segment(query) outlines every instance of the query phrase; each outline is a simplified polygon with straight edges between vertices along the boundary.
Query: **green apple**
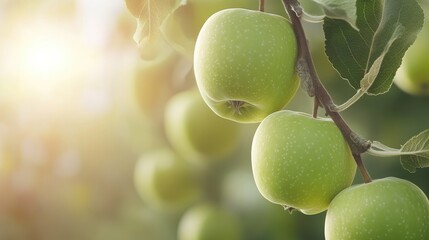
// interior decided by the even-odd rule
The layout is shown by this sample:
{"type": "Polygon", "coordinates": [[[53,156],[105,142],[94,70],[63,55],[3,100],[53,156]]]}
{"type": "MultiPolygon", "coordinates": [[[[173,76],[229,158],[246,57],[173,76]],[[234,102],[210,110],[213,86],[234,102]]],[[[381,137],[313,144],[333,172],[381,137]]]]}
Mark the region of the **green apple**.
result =
{"type": "Polygon", "coordinates": [[[193,30],[194,28],[196,34],[194,39],[196,39],[198,33],[201,28],[205,22],[210,16],[219,11],[230,8],[236,8],[240,7],[243,8],[257,6],[257,2],[252,0],[189,0],[188,3],[191,9],[193,15],[194,21],[193,30]]]}
{"type": "Polygon", "coordinates": [[[256,9],[258,5],[258,2],[253,0],[187,0],[189,1],[184,1],[170,14],[167,17],[163,23],[161,30],[169,43],[177,50],[188,57],[192,58],[196,39],[201,28],[206,20],[213,14],[221,10],[229,8],[251,8],[256,9]]]}
{"type": "Polygon", "coordinates": [[[325,226],[325,236],[327,240],[358,240],[365,239],[394,240],[425,240],[429,239],[429,202],[425,194],[415,185],[408,181],[392,177],[376,180],[370,183],[353,186],[343,191],[337,195],[331,203],[327,212],[325,226]]]}
{"type": "Polygon", "coordinates": [[[165,110],[165,131],[167,138],[176,151],[184,158],[198,163],[215,161],[224,159],[235,150],[239,143],[240,125],[231,121],[219,117],[211,111],[204,102],[197,89],[194,88],[189,90],[181,92],[172,97],[168,103],[165,110]]]}
{"type": "Polygon", "coordinates": [[[172,151],[168,149],[159,149],[144,155],[139,159],[136,165],[134,175],[134,181],[137,192],[144,201],[152,206],[158,207],[163,209],[174,210],[181,209],[187,206],[196,200],[199,196],[198,186],[196,182],[196,178],[190,166],[182,160],[172,151]]]}
{"type": "Polygon", "coordinates": [[[209,18],[201,29],[196,42],[194,57],[194,71],[198,87],[205,101],[215,113],[224,118],[239,122],[260,122],[271,113],[282,109],[291,99],[295,94],[299,85],[299,81],[295,73],[295,65],[297,54],[297,45],[294,32],[288,20],[280,16],[257,11],[242,9],[227,9],[216,13],[209,18]]]}
{"type": "Polygon", "coordinates": [[[330,202],[338,193],[352,184],[356,170],[356,165],[348,145],[339,130],[330,118],[315,118],[303,113],[284,110],[272,114],[262,121],[255,133],[252,144],[251,157],[253,173],[257,188],[266,199],[274,203],[299,210],[308,215],[319,213],[327,209],[330,202]]]}
{"type": "Polygon", "coordinates": [[[408,49],[404,57],[403,62],[395,78],[395,82],[398,87],[404,91],[410,94],[415,95],[424,95],[429,96],[429,21],[427,20],[413,45],[408,49]]]}
{"type": "Polygon", "coordinates": [[[238,219],[229,211],[218,206],[205,204],[196,206],[188,210],[182,217],[179,223],[177,240],[241,240],[241,228],[238,219]]]}

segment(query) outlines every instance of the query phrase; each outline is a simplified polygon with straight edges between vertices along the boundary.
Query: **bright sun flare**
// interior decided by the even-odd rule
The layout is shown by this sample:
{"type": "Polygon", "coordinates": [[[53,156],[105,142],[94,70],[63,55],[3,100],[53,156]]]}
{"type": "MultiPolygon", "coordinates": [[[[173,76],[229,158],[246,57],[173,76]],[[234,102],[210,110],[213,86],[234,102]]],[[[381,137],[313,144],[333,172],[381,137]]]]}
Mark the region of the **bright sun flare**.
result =
{"type": "Polygon", "coordinates": [[[70,79],[75,78],[79,71],[86,66],[83,62],[85,51],[78,42],[76,36],[68,26],[58,26],[53,23],[45,23],[40,24],[33,24],[31,28],[27,26],[22,28],[23,30],[10,36],[7,45],[7,55],[3,57],[3,66],[7,66],[5,70],[7,75],[11,79],[18,79],[28,87],[30,86],[47,88],[70,81],[70,79]]]}
{"type": "Polygon", "coordinates": [[[74,58],[70,51],[71,46],[66,42],[62,39],[48,38],[44,37],[39,39],[38,39],[27,46],[23,53],[23,65],[22,67],[28,71],[28,74],[33,76],[33,77],[45,79],[51,77],[61,77],[62,74],[66,73],[68,68],[73,64],[74,58]]]}

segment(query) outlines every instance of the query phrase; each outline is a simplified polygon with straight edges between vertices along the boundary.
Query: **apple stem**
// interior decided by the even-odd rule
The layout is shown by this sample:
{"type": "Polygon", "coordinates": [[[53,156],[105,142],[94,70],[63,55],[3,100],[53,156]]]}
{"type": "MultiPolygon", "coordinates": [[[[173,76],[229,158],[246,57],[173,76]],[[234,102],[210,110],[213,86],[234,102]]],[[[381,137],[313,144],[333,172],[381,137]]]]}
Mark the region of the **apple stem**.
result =
{"type": "Polygon", "coordinates": [[[313,118],[317,118],[318,114],[319,102],[318,98],[315,96],[314,97],[313,113],[313,118]]]}
{"type": "Polygon", "coordinates": [[[369,183],[373,181],[372,180],[362,160],[361,155],[362,154],[353,154],[353,156],[357,164],[359,170],[362,176],[365,183],[369,183]]]}
{"type": "Polygon", "coordinates": [[[310,78],[313,90],[312,94],[317,100],[319,106],[324,108],[328,117],[329,115],[340,130],[351,149],[356,163],[365,182],[370,182],[371,178],[365,167],[360,154],[365,152],[371,147],[371,142],[362,138],[351,130],[351,129],[341,116],[339,112],[330,110],[335,109],[335,105],[330,95],[320,80],[315,69],[311,54],[308,45],[307,39],[300,19],[303,13],[300,3],[296,0],[283,0],[283,4],[292,24],[298,44],[298,54],[297,63],[297,68],[301,69],[298,73],[304,74],[304,78],[310,78]],[[304,72],[302,68],[306,68],[304,72]]]}
{"type": "Polygon", "coordinates": [[[259,11],[264,12],[265,4],[265,0],[259,0],[259,11]]]}

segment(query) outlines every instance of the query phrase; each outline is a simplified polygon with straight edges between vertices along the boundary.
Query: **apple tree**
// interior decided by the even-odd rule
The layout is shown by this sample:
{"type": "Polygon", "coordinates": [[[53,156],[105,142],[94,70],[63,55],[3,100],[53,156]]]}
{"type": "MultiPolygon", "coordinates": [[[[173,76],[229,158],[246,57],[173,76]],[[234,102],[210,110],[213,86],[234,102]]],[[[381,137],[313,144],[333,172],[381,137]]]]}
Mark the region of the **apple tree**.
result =
{"type": "MultiPolygon", "coordinates": [[[[429,239],[429,203],[426,193],[411,181],[393,177],[372,178],[366,166],[365,157],[399,159],[402,167],[410,173],[429,166],[429,129],[424,129],[397,148],[366,137],[354,129],[345,116],[366,96],[380,96],[390,91],[393,83],[408,93],[427,97],[429,90],[429,21],[425,19],[424,11],[429,10],[428,3],[415,0],[268,0],[125,0],[128,8],[138,22],[134,38],[138,45],[142,62],[158,62],[171,56],[176,56],[176,60],[164,66],[158,66],[159,74],[152,76],[172,93],[162,100],[169,103],[156,103],[156,108],[166,108],[163,118],[165,129],[160,130],[165,136],[165,145],[190,163],[198,162],[206,167],[195,167],[201,174],[203,201],[215,203],[214,209],[222,209],[221,192],[216,186],[228,167],[228,161],[210,161],[217,158],[233,160],[235,150],[240,148],[239,126],[253,124],[256,128],[251,143],[249,170],[252,171],[255,185],[260,194],[270,202],[280,205],[291,212],[298,211],[307,215],[316,215],[326,211],[325,238],[329,240],[344,239],[429,239]],[[338,75],[340,83],[328,84],[329,79],[322,79],[311,47],[312,37],[323,41],[323,55],[338,75]],[[289,105],[299,94],[299,85],[311,101],[310,112],[305,113],[305,109],[291,110],[289,105]],[[352,93],[342,104],[337,104],[332,96],[342,90],[341,83],[348,83],[352,93]],[[312,23],[321,26],[323,37],[309,34],[312,23]],[[353,185],[357,169],[364,183],[353,185]],[[310,14],[309,7],[319,9],[319,15],[310,14]]],[[[231,217],[221,214],[210,216],[201,211],[196,218],[186,214],[179,230],[180,239],[210,239],[209,235],[222,236],[218,228],[233,232],[226,239],[241,239],[239,232],[247,232],[221,225],[231,217]],[[190,233],[188,225],[198,226],[190,233]]],[[[422,113],[421,118],[428,116],[427,104],[422,113]]],[[[151,99],[160,98],[156,93],[151,99]]]]}

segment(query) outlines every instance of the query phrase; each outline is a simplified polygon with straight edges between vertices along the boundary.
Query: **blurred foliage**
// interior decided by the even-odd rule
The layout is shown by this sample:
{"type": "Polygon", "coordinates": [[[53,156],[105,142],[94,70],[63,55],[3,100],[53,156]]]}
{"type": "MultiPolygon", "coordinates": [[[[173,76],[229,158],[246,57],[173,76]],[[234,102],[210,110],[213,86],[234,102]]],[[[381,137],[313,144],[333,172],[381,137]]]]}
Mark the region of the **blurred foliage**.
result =
{"type": "MultiPolygon", "coordinates": [[[[173,67],[147,73],[132,38],[136,27],[136,20],[126,9],[123,1],[49,0],[1,0],[0,6],[0,128],[0,239],[22,240],[91,239],[128,239],[167,240],[174,239],[181,214],[154,208],[140,199],[134,188],[133,175],[135,165],[140,156],[156,148],[169,146],[163,131],[163,108],[172,94],[193,86],[189,62],[172,50],[166,61],[173,67]],[[58,24],[72,36],[65,44],[78,51],[65,67],[66,72],[58,73],[49,72],[37,76],[27,70],[21,50],[32,43],[33,37],[17,41],[20,31],[36,28],[49,31],[53,23],[58,24]],[[143,77],[155,75],[154,79],[142,84],[143,77]],[[136,86],[143,86],[144,94],[136,86]]],[[[205,201],[219,201],[239,217],[245,239],[298,239],[323,239],[324,213],[313,216],[305,216],[299,213],[289,213],[262,198],[254,185],[250,164],[250,145],[256,125],[251,124],[244,127],[240,148],[220,164],[200,171],[204,183],[205,201]]],[[[365,97],[344,113],[344,117],[353,129],[368,139],[380,141],[392,147],[398,147],[412,136],[429,127],[429,98],[410,96],[393,86],[388,93],[377,97],[365,97]]],[[[324,54],[322,24],[305,24],[314,60],[322,80],[338,105],[353,95],[353,90],[333,69],[324,54]]],[[[402,169],[398,157],[382,159],[364,155],[364,160],[373,178],[394,176],[410,180],[429,194],[429,174],[423,169],[412,175],[402,169]]],[[[288,108],[305,112],[312,112],[312,99],[300,90],[288,108]]],[[[320,9],[303,0],[310,13],[318,14],[320,9]]],[[[362,182],[358,173],[355,182],[362,182]]],[[[61,37],[62,32],[55,35],[61,37]]]]}

